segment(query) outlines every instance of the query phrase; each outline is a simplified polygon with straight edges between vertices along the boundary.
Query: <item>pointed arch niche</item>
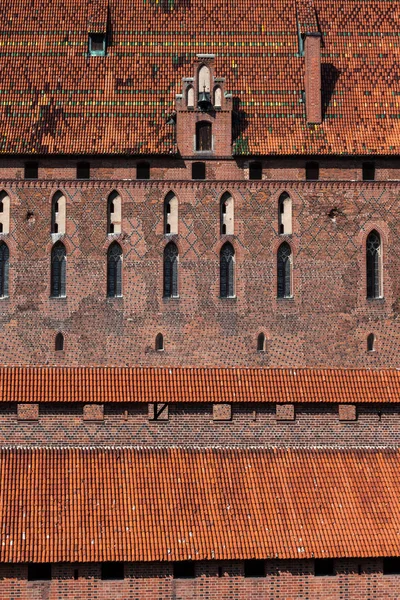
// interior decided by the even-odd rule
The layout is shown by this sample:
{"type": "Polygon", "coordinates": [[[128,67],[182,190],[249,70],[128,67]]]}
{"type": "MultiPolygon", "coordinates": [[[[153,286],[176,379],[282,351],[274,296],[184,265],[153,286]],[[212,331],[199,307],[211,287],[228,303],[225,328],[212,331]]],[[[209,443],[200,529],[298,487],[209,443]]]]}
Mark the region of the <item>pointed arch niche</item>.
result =
{"type": "Polygon", "coordinates": [[[8,234],[10,229],[10,199],[8,195],[4,190],[0,194],[0,234],[8,234]]]}
{"type": "Polygon", "coordinates": [[[66,228],[66,201],[65,197],[61,191],[57,191],[53,196],[52,201],[51,228],[51,234],[65,234],[66,228]]]}
{"type": "Polygon", "coordinates": [[[173,192],[169,192],[166,196],[164,200],[164,234],[178,234],[178,200],[173,192]]]}
{"type": "Polygon", "coordinates": [[[279,234],[284,235],[292,234],[292,202],[291,198],[287,192],[283,192],[279,197],[278,208],[278,216],[279,234]]]}
{"type": "Polygon", "coordinates": [[[121,232],[122,209],[121,208],[121,198],[117,191],[113,191],[108,197],[107,202],[107,234],[120,234],[121,232]]]}
{"type": "Polygon", "coordinates": [[[234,235],[234,201],[232,196],[227,192],[221,197],[220,204],[220,231],[221,235],[234,235]]]}

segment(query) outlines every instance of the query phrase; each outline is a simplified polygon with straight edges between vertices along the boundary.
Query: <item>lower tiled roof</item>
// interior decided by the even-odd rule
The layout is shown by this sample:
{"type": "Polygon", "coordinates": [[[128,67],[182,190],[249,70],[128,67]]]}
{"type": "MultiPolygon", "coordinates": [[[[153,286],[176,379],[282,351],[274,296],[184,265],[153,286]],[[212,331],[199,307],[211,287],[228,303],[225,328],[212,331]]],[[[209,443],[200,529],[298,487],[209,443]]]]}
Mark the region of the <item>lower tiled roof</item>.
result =
{"type": "Polygon", "coordinates": [[[116,561],[165,561],[189,559],[219,559],[341,557],[400,556],[400,452],[396,450],[351,450],[192,449],[31,449],[0,449],[1,492],[0,497],[0,562],[116,561]]]}
{"type": "Polygon", "coordinates": [[[0,402],[191,402],[240,402],[307,403],[312,402],[349,403],[383,403],[400,401],[400,370],[332,369],[192,368],[155,368],[79,367],[73,368],[51,367],[0,367],[0,402]]]}

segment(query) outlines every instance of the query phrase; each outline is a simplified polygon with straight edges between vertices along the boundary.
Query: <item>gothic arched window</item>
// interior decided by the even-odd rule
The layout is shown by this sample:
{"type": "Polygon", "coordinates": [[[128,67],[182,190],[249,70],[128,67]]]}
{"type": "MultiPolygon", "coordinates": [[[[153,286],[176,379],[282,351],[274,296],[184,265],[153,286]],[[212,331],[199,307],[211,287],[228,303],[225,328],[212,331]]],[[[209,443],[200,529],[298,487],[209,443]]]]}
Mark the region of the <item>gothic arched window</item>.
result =
{"type": "Polygon", "coordinates": [[[164,297],[178,297],[178,261],[179,255],[177,246],[172,241],[164,248],[164,289],[163,293],[164,297]]]}
{"type": "Polygon", "coordinates": [[[118,192],[114,191],[108,196],[107,205],[107,234],[117,234],[121,233],[121,199],[118,192]]]}
{"type": "Polygon", "coordinates": [[[4,190],[0,194],[0,233],[5,234],[9,234],[10,222],[10,199],[8,195],[4,190]]]}
{"type": "Polygon", "coordinates": [[[53,195],[52,202],[51,227],[51,234],[65,234],[66,216],[66,201],[64,195],[59,191],[53,195]]]}
{"type": "Polygon", "coordinates": [[[52,248],[51,257],[51,297],[64,297],[66,294],[66,251],[65,247],[61,242],[57,242],[52,248]]]}
{"type": "Polygon", "coordinates": [[[109,246],[107,254],[107,297],[115,297],[122,296],[122,250],[120,245],[115,242],[109,246]]]}
{"type": "Polygon", "coordinates": [[[279,230],[279,234],[292,234],[292,202],[290,196],[285,192],[281,194],[279,199],[278,222],[279,230]]]}
{"type": "Polygon", "coordinates": [[[9,248],[3,241],[0,245],[0,297],[8,297],[9,293],[9,248]]]}
{"type": "Polygon", "coordinates": [[[372,299],[382,297],[381,250],[381,238],[377,231],[374,230],[370,232],[367,238],[366,247],[366,257],[367,279],[367,298],[372,299]]]}
{"type": "Polygon", "coordinates": [[[227,298],[235,296],[234,268],[235,264],[235,254],[233,246],[229,243],[225,243],[221,249],[220,254],[220,297],[227,298]]]}
{"type": "Polygon", "coordinates": [[[292,254],[291,249],[288,243],[284,242],[279,247],[277,255],[277,298],[288,298],[292,297],[292,254]]]}
{"type": "Polygon", "coordinates": [[[164,234],[178,234],[178,201],[176,197],[173,192],[169,192],[165,198],[164,203],[164,234]]]}
{"type": "Polygon", "coordinates": [[[227,192],[221,197],[220,206],[220,231],[221,235],[234,235],[234,202],[232,196],[227,192]]]}

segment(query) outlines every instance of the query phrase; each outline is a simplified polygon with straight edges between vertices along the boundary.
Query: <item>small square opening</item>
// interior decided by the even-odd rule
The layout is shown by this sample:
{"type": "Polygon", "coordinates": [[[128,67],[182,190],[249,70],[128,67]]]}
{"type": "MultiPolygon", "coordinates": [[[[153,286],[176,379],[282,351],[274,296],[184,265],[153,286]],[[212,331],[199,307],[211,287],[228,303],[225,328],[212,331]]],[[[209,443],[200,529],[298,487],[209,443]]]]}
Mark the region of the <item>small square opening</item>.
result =
{"type": "Polygon", "coordinates": [[[38,163],[33,161],[25,163],[24,170],[24,178],[27,179],[37,179],[38,177],[38,163]]]}
{"type": "Polygon", "coordinates": [[[335,574],[334,569],[334,561],[331,559],[315,559],[314,564],[314,576],[332,576],[335,574]]]}
{"type": "Polygon", "coordinates": [[[192,561],[181,561],[179,562],[175,562],[173,566],[173,577],[176,579],[190,579],[195,578],[195,563],[192,561]]]}
{"type": "Polygon", "coordinates": [[[77,179],[89,179],[90,177],[90,163],[88,162],[79,162],[77,165],[77,179]]]}
{"type": "Polygon", "coordinates": [[[265,560],[259,560],[255,559],[253,560],[248,560],[244,561],[244,576],[251,578],[258,578],[265,577],[265,560]]]}
{"type": "Polygon", "coordinates": [[[400,558],[396,557],[389,557],[383,559],[383,574],[386,575],[399,575],[400,573],[400,558]]]}
{"type": "Polygon", "coordinates": [[[319,180],[319,163],[314,161],[311,161],[306,163],[306,180],[309,181],[315,181],[319,180]]]}
{"type": "Polygon", "coordinates": [[[261,180],[262,178],[262,163],[260,162],[251,162],[249,166],[249,179],[252,180],[261,180]]]}
{"type": "Polygon", "coordinates": [[[150,178],[150,167],[149,163],[145,162],[144,162],[137,164],[137,177],[135,177],[139,180],[149,180],[150,178]]]}
{"type": "Polygon", "coordinates": [[[104,562],[101,566],[101,580],[124,580],[124,562],[104,562]]]}
{"type": "Polygon", "coordinates": [[[192,179],[195,180],[204,180],[206,177],[206,166],[204,162],[194,162],[196,163],[192,163],[192,179]]]}
{"type": "Polygon", "coordinates": [[[51,580],[51,564],[28,564],[28,581],[34,581],[51,580]]]}
{"type": "Polygon", "coordinates": [[[375,180],[375,163],[371,162],[364,162],[362,166],[362,170],[363,180],[366,181],[371,181],[375,180]]]}

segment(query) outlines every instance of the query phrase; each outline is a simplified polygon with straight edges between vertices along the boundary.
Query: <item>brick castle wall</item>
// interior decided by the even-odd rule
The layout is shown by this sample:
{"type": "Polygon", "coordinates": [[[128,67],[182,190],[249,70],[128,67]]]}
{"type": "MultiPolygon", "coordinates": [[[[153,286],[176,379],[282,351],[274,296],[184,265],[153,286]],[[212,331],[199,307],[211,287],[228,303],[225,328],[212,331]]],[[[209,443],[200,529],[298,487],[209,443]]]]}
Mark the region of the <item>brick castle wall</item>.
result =
{"type": "MultiPolygon", "coordinates": [[[[386,181],[370,183],[349,181],[360,177],[360,162],[353,161],[321,164],[321,179],[333,175],[348,181],[304,182],[304,161],[285,160],[265,164],[264,175],[290,180],[245,182],[246,170],[235,161],[208,161],[208,174],[229,179],[224,182],[197,182],[181,180],[185,165],[166,170],[166,159],[154,168],[154,176],[171,176],[170,181],[123,181],[122,175],[134,176],[134,166],[109,159],[93,164],[92,175],[112,181],[74,181],[74,161],[60,163],[43,160],[39,181],[4,180],[0,185],[11,197],[11,231],[3,236],[10,248],[10,298],[0,300],[0,349],[4,364],[117,365],[296,366],[395,367],[399,364],[400,330],[398,319],[400,304],[400,236],[399,183],[386,181]],[[51,197],[60,188],[67,198],[67,233],[62,239],[67,249],[67,298],[50,298],[50,250],[57,237],[50,235],[51,197]],[[179,299],[162,299],[163,249],[171,237],[163,235],[163,199],[171,188],[179,199],[179,235],[173,237],[179,248],[179,299]],[[365,239],[372,227],[382,233],[385,299],[366,301],[365,262],[365,239]],[[294,260],[294,299],[276,299],[276,252],[284,237],[291,243],[294,260]],[[228,238],[236,250],[236,299],[219,299],[219,250],[228,238]],[[115,238],[123,248],[123,298],[106,299],[106,251],[115,238]],[[106,235],[106,199],[115,188],[122,197],[122,234],[113,236],[106,235]],[[228,190],[235,201],[235,236],[219,235],[219,199],[228,190]],[[293,203],[293,235],[278,235],[278,198],[283,191],[290,193],[293,203]],[[65,334],[65,352],[54,353],[54,338],[58,330],[65,334]],[[267,336],[267,352],[256,352],[256,338],[262,330],[267,336]],[[155,352],[155,337],[159,331],[164,334],[165,352],[155,352]],[[372,332],[376,337],[376,352],[367,352],[367,335],[372,332]],[[334,222],[328,215],[333,208],[339,212],[334,222]],[[63,175],[63,180],[45,179],[63,175]]],[[[21,177],[21,161],[3,159],[0,176],[21,177]]],[[[394,162],[386,162],[376,176],[399,176],[394,162]]]]}
{"type": "Polygon", "coordinates": [[[196,564],[196,579],[173,579],[171,563],[125,564],[125,579],[118,581],[101,581],[99,564],[53,564],[51,581],[27,581],[27,565],[0,565],[0,597],[5,600],[16,598],[20,600],[78,600],[89,597],[93,600],[169,600],[197,600],[201,598],[219,600],[231,600],[236,597],[245,600],[263,600],[268,597],[277,600],[321,600],[377,600],[398,600],[399,576],[382,574],[382,559],[340,559],[335,561],[335,576],[314,577],[313,560],[283,561],[271,560],[266,562],[266,576],[262,578],[244,578],[243,562],[200,562],[196,564]]]}
{"type": "Polygon", "coordinates": [[[82,445],[99,446],[122,445],[159,446],[217,446],[221,445],[236,446],[306,447],[315,446],[356,448],[362,446],[398,446],[400,442],[400,405],[358,405],[356,420],[341,420],[338,405],[298,405],[294,407],[294,420],[280,420],[276,404],[233,404],[231,420],[216,420],[212,404],[173,404],[169,406],[168,420],[154,421],[149,418],[148,404],[130,404],[104,405],[104,414],[95,406],[90,406],[92,415],[88,417],[87,408],[80,404],[40,404],[38,420],[32,420],[32,413],[20,418],[15,404],[0,405],[0,445],[82,445]]]}

